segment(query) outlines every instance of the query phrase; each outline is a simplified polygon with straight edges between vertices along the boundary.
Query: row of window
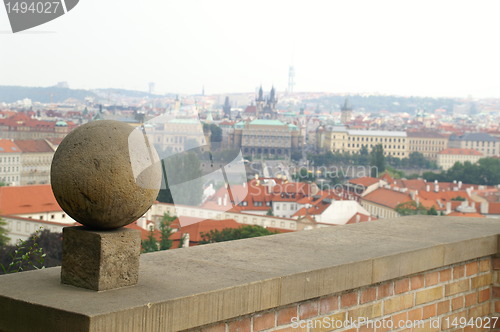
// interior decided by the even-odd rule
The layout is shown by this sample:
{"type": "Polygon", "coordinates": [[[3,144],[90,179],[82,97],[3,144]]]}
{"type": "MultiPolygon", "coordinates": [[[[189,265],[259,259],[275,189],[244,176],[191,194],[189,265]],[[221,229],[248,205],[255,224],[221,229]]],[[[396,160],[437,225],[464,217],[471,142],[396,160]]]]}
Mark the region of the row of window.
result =
{"type": "Polygon", "coordinates": [[[20,158],[21,157],[0,157],[0,163],[6,163],[15,162],[19,162],[20,158]]]}

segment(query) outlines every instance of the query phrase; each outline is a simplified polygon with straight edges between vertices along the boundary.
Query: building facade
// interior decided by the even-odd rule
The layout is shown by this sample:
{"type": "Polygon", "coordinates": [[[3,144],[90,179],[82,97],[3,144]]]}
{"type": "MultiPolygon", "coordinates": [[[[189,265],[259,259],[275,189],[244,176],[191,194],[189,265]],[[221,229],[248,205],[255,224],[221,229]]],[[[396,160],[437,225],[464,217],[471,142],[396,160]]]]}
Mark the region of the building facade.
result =
{"type": "Polygon", "coordinates": [[[370,151],[375,146],[380,144],[383,146],[385,155],[399,158],[405,158],[409,156],[408,138],[406,132],[394,131],[348,130],[345,126],[328,126],[318,132],[319,136],[317,142],[319,145],[320,150],[345,153],[359,153],[364,146],[370,151]]]}
{"type": "Polygon", "coordinates": [[[292,152],[301,150],[303,141],[298,127],[292,124],[287,124],[277,120],[257,119],[250,122],[241,122],[237,123],[230,139],[234,148],[240,148],[244,155],[250,155],[284,157],[289,157],[292,152]]]}
{"type": "Polygon", "coordinates": [[[21,178],[21,151],[17,145],[12,140],[8,139],[0,139],[0,182],[7,185],[12,186],[16,186],[20,184],[21,178]]]}
{"type": "Polygon", "coordinates": [[[500,156],[500,140],[492,135],[485,133],[468,133],[461,135],[454,135],[450,136],[448,148],[472,149],[476,150],[480,152],[486,157],[500,156]]]}
{"type": "Polygon", "coordinates": [[[444,170],[447,170],[452,167],[457,162],[463,163],[467,162],[476,163],[480,159],[484,157],[484,155],[478,151],[473,149],[454,148],[450,148],[441,151],[438,155],[437,160],[437,165],[444,170]]]}
{"type": "Polygon", "coordinates": [[[442,135],[435,132],[417,132],[407,131],[408,140],[409,154],[415,152],[422,153],[424,157],[430,160],[436,161],[438,157],[438,153],[448,147],[448,137],[442,135]]]}
{"type": "Polygon", "coordinates": [[[54,153],[53,148],[48,144],[46,140],[14,140],[15,143],[21,151],[21,176],[20,185],[45,184],[50,183],[50,170],[54,153]]]}

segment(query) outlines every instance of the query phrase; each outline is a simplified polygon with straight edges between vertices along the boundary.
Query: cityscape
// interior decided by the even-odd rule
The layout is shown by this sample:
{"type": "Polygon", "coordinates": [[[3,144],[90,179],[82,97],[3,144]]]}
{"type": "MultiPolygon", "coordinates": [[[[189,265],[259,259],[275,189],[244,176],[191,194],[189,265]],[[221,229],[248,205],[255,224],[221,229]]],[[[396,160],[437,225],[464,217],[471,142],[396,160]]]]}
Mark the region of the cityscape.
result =
{"type": "Polygon", "coordinates": [[[477,3],[442,1],[295,1],[236,3],[228,0],[171,2],[6,0],[0,12],[0,307],[0,331],[135,331],[238,332],[486,331],[500,328],[500,105],[497,31],[500,27],[494,0],[477,3]]]}

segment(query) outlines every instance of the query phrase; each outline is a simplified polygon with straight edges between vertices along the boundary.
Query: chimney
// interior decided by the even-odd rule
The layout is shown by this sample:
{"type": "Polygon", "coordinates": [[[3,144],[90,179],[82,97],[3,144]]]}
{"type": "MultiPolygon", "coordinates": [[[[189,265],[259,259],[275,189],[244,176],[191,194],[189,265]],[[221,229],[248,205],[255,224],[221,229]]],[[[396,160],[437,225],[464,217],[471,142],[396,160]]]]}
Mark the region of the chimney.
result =
{"type": "Polygon", "coordinates": [[[186,248],[189,247],[190,239],[190,235],[191,234],[187,233],[182,234],[184,235],[184,239],[182,245],[181,243],[182,248],[186,248]]]}
{"type": "Polygon", "coordinates": [[[435,180],[434,185],[434,190],[435,192],[439,192],[439,184],[437,180],[435,180]]]}
{"type": "Polygon", "coordinates": [[[247,183],[245,182],[243,182],[243,188],[246,188],[247,183]]]}
{"type": "Polygon", "coordinates": [[[458,181],[458,188],[460,189],[462,186],[462,181],[458,181]]]}
{"type": "Polygon", "coordinates": [[[225,195],[224,193],[223,206],[227,206],[227,202],[228,194],[226,193],[225,195]]]}
{"type": "Polygon", "coordinates": [[[447,202],[446,205],[446,214],[450,214],[452,212],[451,209],[451,202],[447,202]]]}
{"type": "Polygon", "coordinates": [[[358,212],[356,215],[356,223],[359,223],[360,221],[360,216],[358,212]]]}
{"type": "Polygon", "coordinates": [[[217,205],[220,206],[222,205],[222,199],[223,198],[219,197],[217,199],[217,205]]]}
{"type": "Polygon", "coordinates": [[[429,192],[430,190],[430,185],[427,184],[426,187],[426,192],[429,192]]]}

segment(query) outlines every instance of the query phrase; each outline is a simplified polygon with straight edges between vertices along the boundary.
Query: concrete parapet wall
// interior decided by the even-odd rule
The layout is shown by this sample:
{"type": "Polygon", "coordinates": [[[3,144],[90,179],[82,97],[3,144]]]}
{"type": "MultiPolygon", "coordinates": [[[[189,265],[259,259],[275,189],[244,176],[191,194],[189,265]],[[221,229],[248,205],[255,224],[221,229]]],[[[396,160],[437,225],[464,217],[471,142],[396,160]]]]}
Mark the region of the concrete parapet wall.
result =
{"type": "MultiPolygon", "coordinates": [[[[296,327],[292,318],[314,320],[329,316],[339,319],[348,317],[396,318],[439,319],[440,327],[447,316],[484,317],[495,311],[499,277],[492,267],[500,264],[491,258],[498,253],[500,222],[481,218],[409,217],[256,238],[141,255],[139,282],[136,286],[101,292],[95,292],[60,284],[60,268],[54,268],[0,277],[0,331],[161,331],[196,330],[231,331],[284,330],[296,327]]],[[[315,331],[306,325],[304,330],[315,331]]]]}

